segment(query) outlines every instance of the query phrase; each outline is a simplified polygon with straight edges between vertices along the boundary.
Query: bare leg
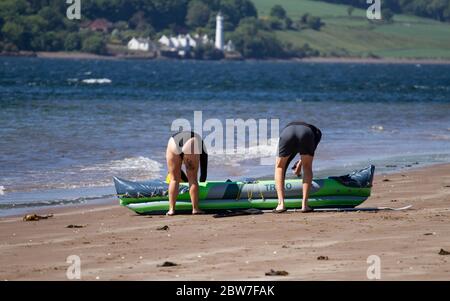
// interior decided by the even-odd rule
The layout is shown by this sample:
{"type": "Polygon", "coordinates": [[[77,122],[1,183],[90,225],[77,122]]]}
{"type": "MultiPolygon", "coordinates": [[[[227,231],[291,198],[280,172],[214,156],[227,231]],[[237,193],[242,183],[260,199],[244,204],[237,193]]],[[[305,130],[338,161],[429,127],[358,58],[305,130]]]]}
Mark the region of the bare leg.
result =
{"type": "Polygon", "coordinates": [[[171,138],[168,143],[166,154],[166,158],[169,175],[170,179],[169,188],[169,210],[166,215],[173,215],[175,212],[175,207],[176,201],[179,191],[179,184],[181,181],[181,170],[182,160],[180,156],[177,152],[175,142],[173,138],[171,138]]]}
{"type": "Polygon", "coordinates": [[[307,155],[301,155],[301,159],[303,171],[303,191],[302,208],[302,212],[308,212],[313,210],[308,206],[308,202],[309,194],[312,183],[313,175],[312,168],[313,156],[307,155]]]}
{"type": "Polygon", "coordinates": [[[278,199],[278,204],[275,210],[280,211],[278,210],[283,210],[285,209],[285,205],[284,201],[285,197],[285,170],[287,167],[287,162],[289,158],[290,157],[277,157],[275,167],[275,176],[274,174],[275,180],[276,188],[278,199]]]}
{"type": "Polygon", "coordinates": [[[186,167],[186,171],[189,183],[189,192],[192,204],[192,214],[199,214],[203,213],[199,208],[199,194],[198,173],[200,158],[198,151],[196,143],[198,142],[196,138],[190,138],[185,144],[183,148],[184,157],[183,161],[186,167]]]}

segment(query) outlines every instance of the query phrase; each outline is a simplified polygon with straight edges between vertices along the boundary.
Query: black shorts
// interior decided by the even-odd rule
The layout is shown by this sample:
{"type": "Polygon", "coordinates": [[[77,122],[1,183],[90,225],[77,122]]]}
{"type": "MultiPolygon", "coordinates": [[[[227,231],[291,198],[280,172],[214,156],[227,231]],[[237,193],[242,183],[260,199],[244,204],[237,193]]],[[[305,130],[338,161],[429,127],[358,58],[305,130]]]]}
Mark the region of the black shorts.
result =
{"type": "Polygon", "coordinates": [[[294,156],[299,153],[302,155],[309,155],[314,156],[315,151],[319,142],[321,138],[321,134],[320,130],[311,125],[303,124],[290,124],[282,130],[280,135],[278,147],[278,157],[287,157],[294,156]]]}
{"type": "MultiPolygon", "coordinates": [[[[179,156],[183,159],[184,155],[182,149],[184,145],[189,139],[193,138],[197,138],[197,143],[200,143],[194,149],[194,153],[198,152],[200,156],[200,182],[205,182],[207,178],[208,155],[201,136],[194,132],[190,131],[185,131],[181,132],[178,132],[170,136],[174,139],[179,156]]],[[[184,182],[188,182],[188,179],[185,173],[181,169],[181,177],[184,182]]]]}

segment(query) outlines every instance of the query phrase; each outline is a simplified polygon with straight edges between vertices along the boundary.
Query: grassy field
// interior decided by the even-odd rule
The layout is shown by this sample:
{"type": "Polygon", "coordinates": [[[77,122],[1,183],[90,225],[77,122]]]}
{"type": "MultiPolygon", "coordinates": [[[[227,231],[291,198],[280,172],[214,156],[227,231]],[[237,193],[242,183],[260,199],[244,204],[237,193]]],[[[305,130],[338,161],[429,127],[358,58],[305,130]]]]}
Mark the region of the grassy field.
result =
{"type": "Polygon", "coordinates": [[[369,23],[366,17],[366,11],[361,9],[354,9],[352,16],[348,15],[347,10],[348,6],[308,0],[254,0],[260,16],[265,16],[269,15],[271,7],[276,4],[282,5],[287,12],[289,17],[295,21],[302,15],[306,13],[321,17],[326,25],[319,31],[310,30],[296,31],[276,31],[278,38],[300,46],[307,43],[312,47],[319,50],[323,55],[332,56],[340,55],[365,57],[372,54],[380,57],[397,58],[450,58],[450,23],[443,23],[432,20],[414,16],[400,15],[394,15],[394,23],[369,23]]]}

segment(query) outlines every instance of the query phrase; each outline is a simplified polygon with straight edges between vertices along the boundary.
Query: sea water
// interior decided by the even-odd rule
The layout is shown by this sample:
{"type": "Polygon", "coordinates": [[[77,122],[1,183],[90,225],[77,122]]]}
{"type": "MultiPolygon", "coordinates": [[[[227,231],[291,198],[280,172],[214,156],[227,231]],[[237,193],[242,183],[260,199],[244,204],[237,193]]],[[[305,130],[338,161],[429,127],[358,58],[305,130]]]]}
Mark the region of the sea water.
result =
{"type": "MultiPolygon", "coordinates": [[[[173,121],[182,118],[194,122],[194,111],[201,111],[203,120],[217,119],[225,124],[226,119],[278,119],[280,128],[292,121],[301,120],[314,124],[322,130],[323,136],[316,153],[314,168],[316,176],[338,175],[375,163],[378,172],[390,172],[437,163],[450,162],[450,65],[319,63],[257,61],[215,62],[164,60],[96,60],[13,58],[2,57],[0,61],[0,216],[30,211],[34,207],[55,206],[116,201],[111,177],[116,176],[131,179],[160,179],[166,176],[165,150],[173,121]]],[[[249,147],[244,154],[210,154],[208,179],[271,178],[274,165],[261,165],[260,158],[273,156],[277,146],[273,143],[254,152],[249,147]]]]}

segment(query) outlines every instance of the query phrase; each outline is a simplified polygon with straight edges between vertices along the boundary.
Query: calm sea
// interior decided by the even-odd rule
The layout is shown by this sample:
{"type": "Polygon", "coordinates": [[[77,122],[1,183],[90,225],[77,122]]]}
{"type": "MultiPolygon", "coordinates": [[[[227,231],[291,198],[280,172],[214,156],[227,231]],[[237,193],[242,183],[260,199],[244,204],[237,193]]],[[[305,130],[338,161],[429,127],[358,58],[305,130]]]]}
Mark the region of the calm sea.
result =
{"type": "MultiPolygon", "coordinates": [[[[164,155],[172,121],[180,117],[193,121],[195,111],[202,111],[203,120],[218,119],[224,123],[226,119],[269,119],[278,119],[281,127],[293,120],[303,120],[314,124],[323,130],[323,138],[317,151],[314,170],[317,176],[334,175],[375,164],[378,172],[389,172],[442,162],[450,162],[450,65],[419,65],[305,63],[291,62],[239,62],[71,60],[26,58],[0,58],[0,216],[30,211],[32,207],[93,203],[114,200],[111,176],[133,179],[165,178],[166,172],[164,155]]],[[[254,152],[250,147],[246,154],[210,155],[209,179],[236,179],[250,177],[272,177],[273,166],[261,165],[259,159],[271,155],[277,145],[271,145],[254,152]]]]}

